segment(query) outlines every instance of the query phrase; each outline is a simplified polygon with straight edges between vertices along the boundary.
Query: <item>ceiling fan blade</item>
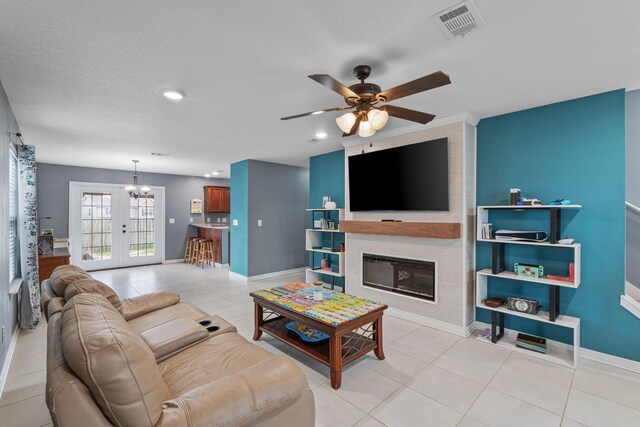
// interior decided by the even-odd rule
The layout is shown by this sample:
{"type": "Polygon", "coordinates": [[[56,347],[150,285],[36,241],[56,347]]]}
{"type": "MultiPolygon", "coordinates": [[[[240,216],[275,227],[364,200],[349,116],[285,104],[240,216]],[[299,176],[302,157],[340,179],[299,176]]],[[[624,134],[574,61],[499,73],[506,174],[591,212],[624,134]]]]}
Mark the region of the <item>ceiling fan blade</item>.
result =
{"type": "Polygon", "coordinates": [[[395,117],[423,124],[425,124],[431,121],[435,118],[435,115],[430,114],[400,107],[390,105],[386,105],[381,109],[385,109],[389,115],[395,117]]]}
{"type": "Polygon", "coordinates": [[[331,108],[304,113],[285,117],[282,117],[281,120],[287,120],[299,118],[312,115],[316,115],[328,112],[336,111],[340,111],[351,108],[352,107],[334,107],[336,108],[331,108]]]}
{"type": "Polygon", "coordinates": [[[354,123],[354,124],[348,133],[343,133],[342,137],[347,137],[353,135],[357,132],[359,125],[362,119],[361,115],[360,117],[359,115],[354,123]]]}
{"type": "Polygon", "coordinates": [[[449,76],[441,71],[438,71],[431,74],[392,88],[382,92],[379,96],[384,97],[386,101],[390,101],[425,91],[449,84],[451,83],[449,76]]]}
{"type": "Polygon", "coordinates": [[[347,99],[351,98],[358,99],[361,97],[357,94],[346,86],[327,74],[315,74],[307,76],[317,82],[327,87],[341,95],[343,98],[347,99]]]}

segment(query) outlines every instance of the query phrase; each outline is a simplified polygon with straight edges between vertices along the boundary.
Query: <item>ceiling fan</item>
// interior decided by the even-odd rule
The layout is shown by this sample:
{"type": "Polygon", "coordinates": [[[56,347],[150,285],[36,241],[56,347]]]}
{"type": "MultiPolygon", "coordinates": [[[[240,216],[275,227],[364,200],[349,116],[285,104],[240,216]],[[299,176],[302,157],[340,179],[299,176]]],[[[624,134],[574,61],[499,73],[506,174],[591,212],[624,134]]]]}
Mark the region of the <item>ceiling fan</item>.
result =
{"type": "Polygon", "coordinates": [[[358,132],[359,137],[371,137],[378,130],[385,126],[389,116],[395,117],[423,124],[427,123],[434,119],[435,115],[391,105],[376,106],[376,105],[446,85],[451,83],[448,75],[439,71],[400,85],[384,91],[376,84],[365,82],[371,73],[371,67],[367,65],[359,65],[353,68],[353,74],[360,82],[348,87],[326,74],[313,74],[308,77],[340,94],[345,100],[347,107],[330,108],[281,118],[281,120],[287,120],[329,112],[355,109],[355,111],[344,114],[336,119],[337,124],[343,132],[343,137],[350,136],[358,132]]]}

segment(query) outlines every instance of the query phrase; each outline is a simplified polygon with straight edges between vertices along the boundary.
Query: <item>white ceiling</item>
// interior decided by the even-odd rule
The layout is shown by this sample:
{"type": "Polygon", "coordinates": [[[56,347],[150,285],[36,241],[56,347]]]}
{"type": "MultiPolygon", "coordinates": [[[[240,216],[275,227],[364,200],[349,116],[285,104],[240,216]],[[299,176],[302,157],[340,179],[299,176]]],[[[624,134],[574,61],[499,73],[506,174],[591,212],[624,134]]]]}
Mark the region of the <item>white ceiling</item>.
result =
{"type": "MultiPolygon", "coordinates": [[[[467,111],[481,118],[625,87],[640,87],[640,2],[588,0],[475,0],[488,26],[450,43],[431,22],[430,15],[454,4],[456,0],[351,1],[147,0],[57,0],[0,0],[0,76],[27,143],[36,145],[38,161],[128,170],[131,159],[140,159],[142,171],[197,175],[220,169],[228,176],[229,164],[247,158],[306,166],[310,156],[342,148],[334,113],[281,122],[279,117],[343,104],[338,95],[305,77],[313,73],[328,73],[349,85],[356,82],[350,70],[361,62],[373,65],[371,81],[387,88],[441,69],[450,75],[453,84],[393,102],[397,105],[445,116],[467,111]],[[186,92],[185,100],[171,103],[159,94],[165,88],[175,88],[186,92]],[[329,139],[316,143],[307,143],[317,130],[329,132],[329,139]],[[150,157],[151,152],[169,153],[169,158],[150,157]]],[[[411,124],[397,119],[391,119],[387,130],[411,124]]]]}

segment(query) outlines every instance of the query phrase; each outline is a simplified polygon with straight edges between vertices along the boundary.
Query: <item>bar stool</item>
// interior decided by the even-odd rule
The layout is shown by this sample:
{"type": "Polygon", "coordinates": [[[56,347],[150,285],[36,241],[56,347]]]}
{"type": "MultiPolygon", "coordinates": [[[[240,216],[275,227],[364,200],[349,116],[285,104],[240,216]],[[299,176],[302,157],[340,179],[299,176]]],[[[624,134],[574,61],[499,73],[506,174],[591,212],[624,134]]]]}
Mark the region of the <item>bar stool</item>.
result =
{"type": "Polygon", "coordinates": [[[205,239],[199,238],[195,238],[192,242],[192,250],[190,262],[193,265],[197,265],[199,257],[199,253],[201,249],[202,241],[203,243],[205,239]]]}
{"type": "Polygon", "coordinates": [[[185,247],[184,262],[191,262],[193,252],[194,244],[194,240],[198,239],[198,237],[187,237],[186,240],[185,247]]]}
{"type": "Polygon", "coordinates": [[[205,264],[214,266],[213,241],[211,240],[200,239],[199,246],[198,256],[198,260],[196,264],[197,265],[199,264],[200,268],[204,268],[205,264]]]}

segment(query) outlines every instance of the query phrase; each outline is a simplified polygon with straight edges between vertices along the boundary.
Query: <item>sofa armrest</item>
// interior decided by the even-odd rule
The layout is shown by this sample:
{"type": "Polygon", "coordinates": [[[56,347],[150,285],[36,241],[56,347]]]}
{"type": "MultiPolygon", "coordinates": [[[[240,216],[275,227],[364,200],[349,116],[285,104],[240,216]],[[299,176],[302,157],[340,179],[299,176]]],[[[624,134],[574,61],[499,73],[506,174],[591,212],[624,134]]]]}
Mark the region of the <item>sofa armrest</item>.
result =
{"type": "Polygon", "coordinates": [[[155,292],[121,300],[120,301],[122,305],[122,314],[126,321],[160,309],[177,304],[181,300],[179,295],[176,291],[162,290],[164,291],[155,292]]]}
{"type": "Polygon", "coordinates": [[[162,414],[155,427],[171,427],[188,425],[193,427],[228,426],[247,426],[256,418],[290,405],[301,397],[308,389],[306,377],[293,361],[284,356],[278,356],[263,361],[236,374],[221,378],[193,389],[174,399],[164,402],[162,414]]]}

